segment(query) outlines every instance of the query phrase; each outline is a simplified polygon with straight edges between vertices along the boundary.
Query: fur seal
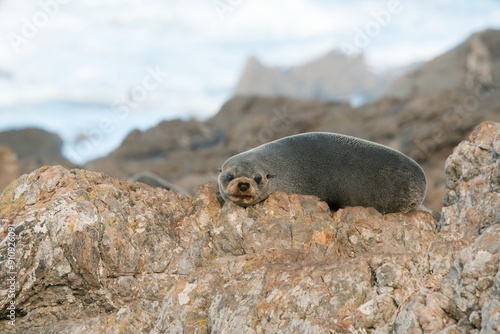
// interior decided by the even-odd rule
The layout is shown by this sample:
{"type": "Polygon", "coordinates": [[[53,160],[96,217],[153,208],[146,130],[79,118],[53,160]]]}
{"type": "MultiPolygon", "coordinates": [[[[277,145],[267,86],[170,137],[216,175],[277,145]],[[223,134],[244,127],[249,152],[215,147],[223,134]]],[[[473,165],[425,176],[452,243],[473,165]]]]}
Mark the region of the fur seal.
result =
{"type": "Polygon", "coordinates": [[[409,157],[393,149],[376,143],[345,135],[323,132],[311,132],[285,137],[262,145],[234,156],[224,162],[218,178],[219,189],[224,202],[229,200],[241,206],[250,206],[264,200],[272,193],[276,191],[309,195],[314,195],[327,202],[333,210],[347,206],[358,206],[373,207],[381,213],[405,212],[417,209],[423,201],[426,191],[426,177],[420,166],[409,157]]]}

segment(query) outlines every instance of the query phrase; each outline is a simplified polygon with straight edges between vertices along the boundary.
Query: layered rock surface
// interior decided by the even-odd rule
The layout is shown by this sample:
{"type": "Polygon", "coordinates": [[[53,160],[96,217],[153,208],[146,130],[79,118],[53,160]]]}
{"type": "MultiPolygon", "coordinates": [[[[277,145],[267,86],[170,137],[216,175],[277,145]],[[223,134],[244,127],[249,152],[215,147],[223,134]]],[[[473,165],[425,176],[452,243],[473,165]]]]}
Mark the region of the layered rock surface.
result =
{"type": "Polygon", "coordinates": [[[296,333],[346,333],[358,331],[372,333],[466,333],[493,332],[500,327],[500,272],[500,212],[500,123],[486,122],[479,125],[469,138],[461,143],[447,161],[447,195],[441,221],[422,211],[382,215],[372,208],[350,207],[333,212],[315,197],[275,193],[264,202],[246,209],[228,203],[222,205],[213,186],[205,184],[193,198],[141,184],[111,178],[101,173],[58,167],[44,167],[11,183],[0,197],[1,238],[0,251],[0,333],[296,333]],[[9,325],[8,310],[10,303],[7,281],[12,274],[15,279],[15,326],[9,325]],[[9,226],[16,235],[15,260],[11,269],[7,267],[9,226]]]}

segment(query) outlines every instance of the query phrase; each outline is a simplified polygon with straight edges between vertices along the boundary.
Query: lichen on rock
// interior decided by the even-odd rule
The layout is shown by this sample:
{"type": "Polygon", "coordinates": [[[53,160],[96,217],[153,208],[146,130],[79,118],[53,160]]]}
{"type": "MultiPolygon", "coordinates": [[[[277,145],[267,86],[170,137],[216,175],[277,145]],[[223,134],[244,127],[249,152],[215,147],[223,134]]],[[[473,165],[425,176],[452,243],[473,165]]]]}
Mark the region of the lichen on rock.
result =
{"type": "Polygon", "coordinates": [[[500,329],[499,217],[500,197],[499,145],[500,123],[485,122],[478,126],[471,136],[457,147],[447,163],[447,195],[440,223],[431,214],[421,211],[383,215],[371,208],[349,207],[333,212],[315,197],[274,193],[264,202],[248,208],[220,202],[215,188],[209,184],[201,186],[198,193],[191,198],[158,188],[108,177],[104,174],[56,166],[41,168],[14,181],[0,196],[0,281],[0,333],[234,333],[348,333],[352,332],[383,333],[492,332],[500,329]],[[12,299],[6,284],[11,271],[8,266],[8,231],[15,231],[15,326],[10,325],[7,310],[12,299]]]}

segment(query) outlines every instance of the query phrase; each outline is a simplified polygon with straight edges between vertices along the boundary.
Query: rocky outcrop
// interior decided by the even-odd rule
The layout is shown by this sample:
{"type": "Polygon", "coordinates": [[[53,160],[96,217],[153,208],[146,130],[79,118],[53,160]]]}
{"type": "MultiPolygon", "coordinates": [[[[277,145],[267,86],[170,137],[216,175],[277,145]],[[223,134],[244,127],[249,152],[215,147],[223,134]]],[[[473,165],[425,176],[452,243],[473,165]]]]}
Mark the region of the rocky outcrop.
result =
{"type": "Polygon", "coordinates": [[[433,290],[423,289],[404,307],[395,322],[395,328],[401,332],[424,333],[462,333],[495,333],[500,331],[500,170],[500,123],[484,122],[473,131],[469,138],[461,143],[447,160],[446,164],[447,180],[446,184],[447,192],[440,222],[440,227],[442,242],[432,245],[429,259],[432,271],[441,271],[445,268],[450,271],[433,290]],[[448,247],[447,253],[442,246],[448,247]]]}
{"type": "Polygon", "coordinates": [[[446,186],[447,191],[442,211],[441,230],[449,234],[455,239],[474,238],[483,233],[492,224],[500,224],[500,128],[498,123],[490,122],[484,122],[475,129],[469,137],[454,149],[453,154],[446,160],[446,171],[447,175],[446,186]]]}
{"type": "MultiPolygon", "coordinates": [[[[0,132],[0,146],[4,146],[15,155],[17,167],[4,167],[3,164],[12,164],[14,157],[5,158],[6,160],[0,160],[0,192],[9,183],[21,175],[27,173],[29,173],[36,169],[46,165],[62,165],[66,167],[73,167],[75,166],[62,156],[62,147],[63,143],[61,139],[58,135],[40,129],[30,128],[25,129],[0,132]],[[3,169],[7,169],[11,172],[4,172],[3,169]],[[12,173],[15,169],[16,173],[12,173]],[[7,160],[12,161],[7,163],[7,160]]],[[[7,153],[0,153],[5,155],[7,153]]]]}
{"type": "Polygon", "coordinates": [[[498,88],[500,84],[500,49],[497,44],[500,39],[500,30],[489,29],[483,32],[472,35],[468,40],[446,53],[430,61],[420,68],[404,75],[389,85],[384,95],[402,98],[410,96],[428,96],[440,91],[452,90],[462,92],[473,89],[477,90],[480,94],[485,95],[493,88],[498,88]]]}
{"type": "Polygon", "coordinates": [[[158,188],[111,178],[101,173],[58,167],[44,167],[11,183],[0,197],[0,282],[0,333],[209,333],[233,332],[258,333],[345,333],[358,331],[372,333],[416,333],[493,332],[500,327],[499,260],[500,215],[499,150],[500,123],[484,122],[461,144],[447,161],[447,197],[439,224],[430,214],[420,211],[382,215],[372,208],[350,207],[333,212],[315,197],[274,193],[263,203],[247,208],[221,203],[213,185],[202,186],[196,196],[191,198],[158,188]]]}
{"type": "Polygon", "coordinates": [[[332,51],[327,54],[311,62],[298,66],[285,69],[274,67],[267,67],[254,57],[250,57],[235,89],[235,95],[242,96],[254,95],[263,96],[287,96],[299,99],[316,99],[328,101],[335,100],[341,100],[348,101],[354,98],[365,100],[374,99],[380,92],[381,83],[382,79],[369,70],[362,55],[354,57],[348,57],[340,52],[332,51]]]}

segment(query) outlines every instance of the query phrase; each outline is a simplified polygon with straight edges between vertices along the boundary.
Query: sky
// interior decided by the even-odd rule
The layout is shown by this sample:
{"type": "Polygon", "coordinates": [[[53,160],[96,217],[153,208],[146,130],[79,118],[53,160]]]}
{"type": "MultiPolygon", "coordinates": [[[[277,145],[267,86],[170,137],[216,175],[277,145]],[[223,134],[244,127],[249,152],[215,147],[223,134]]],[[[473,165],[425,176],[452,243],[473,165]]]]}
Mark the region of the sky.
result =
{"type": "Polygon", "coordinates": [[[464,41],[470,34],[489,28],[500,28],[500,0],[412,0],[356,0],[350,1],[328,0],[109,0],[104,2],[96,0],[0,0],[0,130],[30,126],[39,126],[60,134],[68,147],[78,145],[81,137],[100,130],[102,122],[113,122],[113,131],[105,133],[90,153],[72,157],[75,161],[82,162],[106,153],[118,145],[125,135],[134,128],[147,129],[164,119],[196,117],[203,120],[215,114],[223,103],[230,97],[249,56],[255,56],[267,65],[288,67],[301,64],[319,57],[334,49],[341,50],[348,60],[353,53],[362,52],[375,72],[431,59],[464,41]]]}

